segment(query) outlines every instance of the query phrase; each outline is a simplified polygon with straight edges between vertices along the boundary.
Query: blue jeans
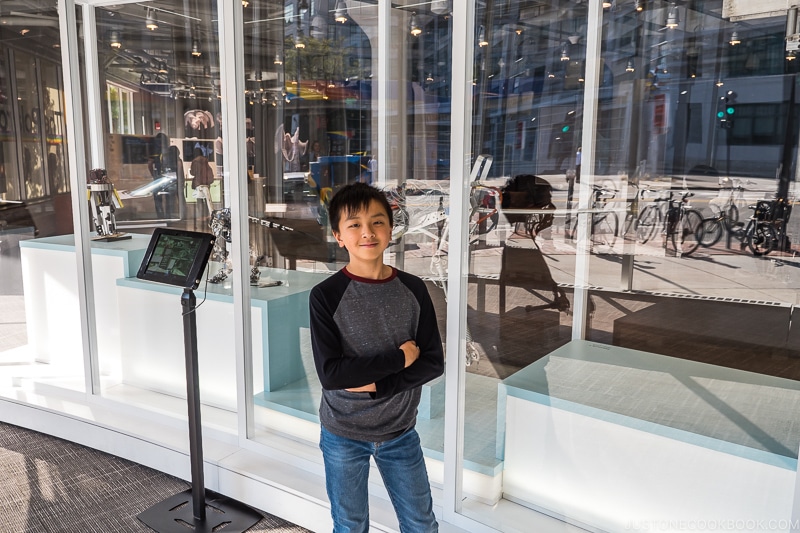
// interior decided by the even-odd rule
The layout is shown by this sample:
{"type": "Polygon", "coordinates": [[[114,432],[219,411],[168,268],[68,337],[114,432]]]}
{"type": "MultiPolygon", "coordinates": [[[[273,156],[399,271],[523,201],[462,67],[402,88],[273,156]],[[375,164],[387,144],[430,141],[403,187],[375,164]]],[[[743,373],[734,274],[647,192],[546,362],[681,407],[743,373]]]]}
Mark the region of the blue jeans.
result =
{"type": "Polygon", "coordinates": [[[438,524],[433,512],[431,492],[418,434],[414,428],[392,440],[377,443],[354,440],[334,435],[322,427],[320,445],[324,459],[326,479],[326,489],[331,505],[331,512],[334,524],[334,533],[360,533],[369,531],[368,486],[369,465],[370,455],[374,458],[396,513],[402,533],[425,533],[438,531],[438,524]]]}

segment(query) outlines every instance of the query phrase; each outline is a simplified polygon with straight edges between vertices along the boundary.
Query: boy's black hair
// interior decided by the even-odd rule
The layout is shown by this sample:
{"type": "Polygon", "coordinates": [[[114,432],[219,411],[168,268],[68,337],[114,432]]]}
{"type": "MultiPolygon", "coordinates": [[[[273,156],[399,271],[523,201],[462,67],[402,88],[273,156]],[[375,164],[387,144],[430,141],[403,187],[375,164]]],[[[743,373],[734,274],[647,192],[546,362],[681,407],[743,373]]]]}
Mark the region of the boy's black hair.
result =
{"type": "Polygon", "coordinates": [[[328,211],[331,226],[334,231],[339,231],[339,224],[342,217],[368,208],[372,200],[376,200],[386,211],[390,226],[393,227],[393,219],[391,207],[384,193],[378,189],[365,183],[357,182],[345,186],[335,193],[329,204],[328,211]]]}

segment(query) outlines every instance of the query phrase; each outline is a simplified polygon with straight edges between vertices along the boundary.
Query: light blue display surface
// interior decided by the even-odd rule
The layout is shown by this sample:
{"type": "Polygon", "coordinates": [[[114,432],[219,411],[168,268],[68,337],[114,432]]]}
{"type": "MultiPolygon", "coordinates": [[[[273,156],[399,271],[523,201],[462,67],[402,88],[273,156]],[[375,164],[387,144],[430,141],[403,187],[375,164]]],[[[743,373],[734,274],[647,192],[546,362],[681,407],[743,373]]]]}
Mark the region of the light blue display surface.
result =
{"type": "MultiPolygon", "coordinates": [[[[499,384],[498,408],[504,410],[506,395],[595,418],[783,468],[796,471],[800,426],[797,415],[800,410],[800,382],[666,356],[579,340],[570,342],[507,378],[499,384]]],[[[498,454],[502,453],[505,415],[501,412],[498,421],[498,454]]]]}
{"type": "MultiPolygon", "coordinates": [[[[309,328],[308,298],[311,288],[327,276],[321,274],[263,268],[262,280],[269,277],[275,280],[283,280],[283,285],[271,287],[251,287],[251,306],[261,310],[261,324],[264,341],[261,354],[264,364],[264,384],[266,392],[277,390],[305,377],[305,371],[300,354],[300,328],[309,328]]],[[[233,300],[231,289],[224,284],[201,283],[200,287],[194,291],[199,304],[204,299],[232,304],[233,300]]],[[[162,284],[131,278],[117,279],[118,286],[165,293],[176,295],[176,302],[184,291],[180,287],[162,284]]],[[[255,346],[256,354],[259,347],[255,346]]]]}
{"type": "MultiPolygon", "coordinates": [[[[125,276],[135,276],[141,263],[150,240],[150,236],[141,234],[129,234],[131,238],[107,242],[103,241],[91,241],[91,254],[98,255],[118,256],[123,258],[125,276]]],[[[63,235],[25,240],[19,243],[21,248],[39,249],[75,253],[74,234],[63,235]]]]}

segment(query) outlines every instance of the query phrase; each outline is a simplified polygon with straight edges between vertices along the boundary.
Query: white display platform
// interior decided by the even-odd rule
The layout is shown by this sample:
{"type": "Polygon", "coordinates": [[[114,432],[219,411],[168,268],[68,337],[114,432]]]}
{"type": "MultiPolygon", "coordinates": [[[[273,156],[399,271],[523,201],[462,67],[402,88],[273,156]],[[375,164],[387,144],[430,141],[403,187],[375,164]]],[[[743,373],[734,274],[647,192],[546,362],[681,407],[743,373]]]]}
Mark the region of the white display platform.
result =
{"type": "MultiPolygon", "coordinates": [[[[121,325],[120,338],[122,349],[122,382],[135,386],[180,397],[186,396],[181,288],[154,283],[133,278],[116,280],[121,325]]],[[[305,377],[307,372],[315,373],[314,368],[304,368],[300,350],[300,328],[308,328],[308,298],[310,289],[326,277],[320,274],[274,269],[263,269],[262,276],[284,281],[284,285],[251,289],[251,317],[253,356],[254,392],[273,391],[305,377]]],[[[198,307],[196,311],[200,396],[203,403],[230,410],[236,410],[236,369],[233,300],[229,283],[202,285],[195,291],[198,307]]]]}
{"type": "Polygon", "coordinates": [[[593,530],[610,531],[650,530],[665,531],[709,530],[760,530],[760,524],[772,531],[789,531],[794,497],[800,427],[796,423],[800,394],[799,382],[579,340],[571,342],[504,380],[500,385],[499,405],[505,405],[505,427],[498,432],[505,437],[504,497],[593,530]]]}
{"type": "MultiPolygon", "coordinates": [[[[58,236],[20,241],[21,260],[28,341],[37,361],[74,369],[83,369],[83,355],[77,277],[77,260],[73,235],[58,236]]],[[[149,241],[149,235],[132,234],[130,239],[109,242],[91,241],[93,284],[97,322],[97,336],[101,373],[107,375],[117,373],[120,367],[120,324],[115,283],[118,278],[135,276],[149,241]]]]}

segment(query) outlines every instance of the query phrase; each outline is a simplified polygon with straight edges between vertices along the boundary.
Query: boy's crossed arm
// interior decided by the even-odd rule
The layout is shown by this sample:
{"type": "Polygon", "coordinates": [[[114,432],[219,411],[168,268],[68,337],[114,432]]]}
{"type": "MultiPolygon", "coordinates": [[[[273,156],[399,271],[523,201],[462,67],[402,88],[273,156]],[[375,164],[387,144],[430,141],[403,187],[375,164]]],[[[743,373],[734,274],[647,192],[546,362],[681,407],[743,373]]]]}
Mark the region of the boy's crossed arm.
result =
{"type": "MultiPolygon", "coordinates": [[[[405,364],[404,368],[408,368],[412,364],[419,358],[420,352],[419,348],[413,339],[405,342],[399,347],[403,352],[405,357],[405,364]]],[[[374,382],[360,387],[344,389],[350,392],[377,392],[376,385],[374,382]]]]}

